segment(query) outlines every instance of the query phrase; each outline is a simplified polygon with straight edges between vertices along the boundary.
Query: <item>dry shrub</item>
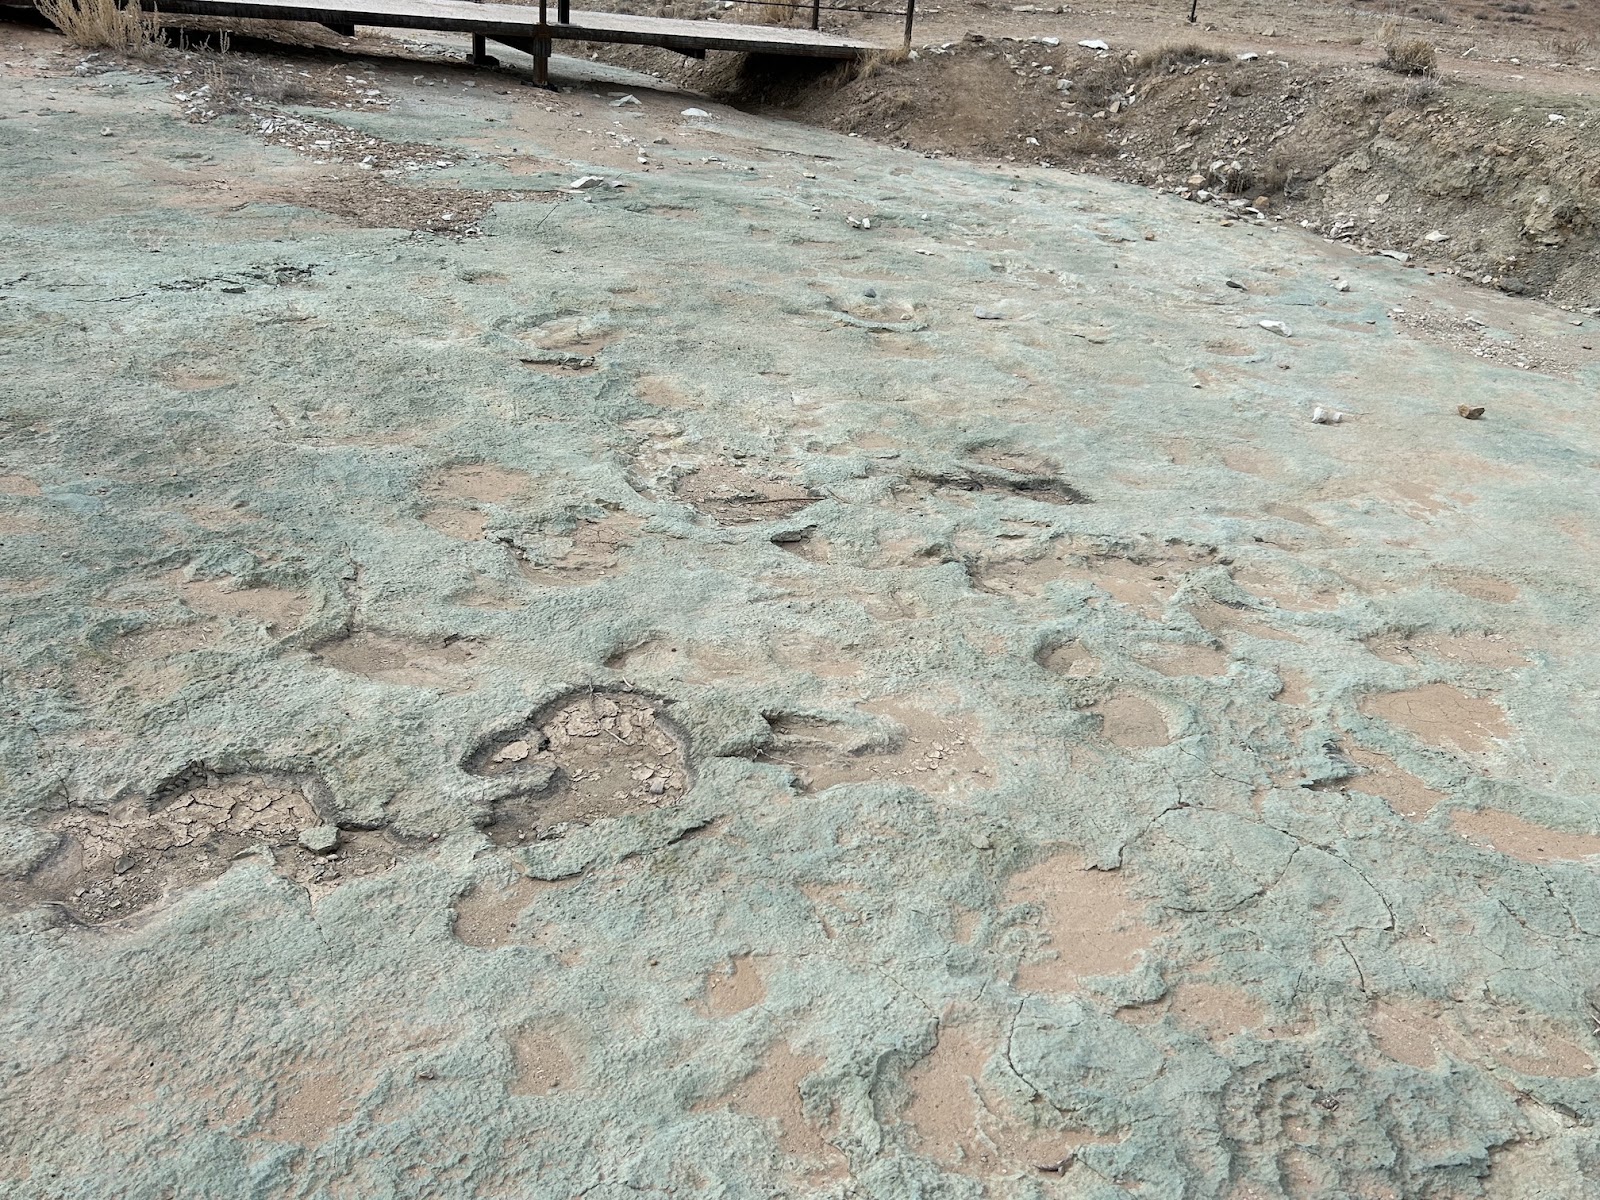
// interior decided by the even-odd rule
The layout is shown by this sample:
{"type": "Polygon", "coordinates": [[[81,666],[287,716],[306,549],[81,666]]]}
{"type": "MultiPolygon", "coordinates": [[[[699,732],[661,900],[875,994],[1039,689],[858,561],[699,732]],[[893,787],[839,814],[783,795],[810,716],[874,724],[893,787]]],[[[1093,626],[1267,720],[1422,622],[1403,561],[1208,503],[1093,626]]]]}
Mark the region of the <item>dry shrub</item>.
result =
{"type": "Polygon", "coordinates": [[[1403,106],[1412,109],[1422,109],[1436,100],[1442,95],[1442,89],[1436,78],[1426,77],[1412,80],[1403,87],[1400,94],[1400,99],[1403,106]]]}
{"type": "Polygon", "coordinates": [[[1094,158],[1110,153],[1112,146],[1108,137],[1100,128],[1086,123],[1065,130],[1050,143],[1052,151],[1064,152],[1075,157],[1094,158]]]}
{"type": "Polygon", "coordinates": [[[1583,61],[1592,47],[1590,42],[1587,38],[1576,36],[1556,36],[1549,39],[1549,48],[1558,62],[1570,65],[1574,65],[1583,61]]]}
{"type": "Polygon", "coordinates": [[[1207,47],[1194,42],[1162,46],[1145,59],[1144,64],[1160,68],[1196,65],[1208,63],[1231,63],[1234,57],[1230,52],[1213,47],[1207,47]]]}
{"type": "Polygon", "coordinates": [[[908,60],[909,54],[902,46],[888,49],[868,52],[855,62],[851,80],[856,81],[868,79],[884,68],[902,63],[908,60]]]}
{"type": "Polygon", "coordinates": [[[251,103],[302,104],[319,99],[317,90],[293,74],[262,61],[253,61],[229,54],[225,41],[219,53],[202,55],[199,82],[207,88],[210,107],[218,112],[244,112],[251,103]]]}
{"type": "Polygon", "coordinates": [[[810,16],[809,9],[803,11],[792,3],[769,3],[760,4],[751,9],[755,18],[754,23],[775,26],[790,26],[809,25],[810,16]]]}
{"type": "Polygon", "coordinates": [[[116,0],[36,0],[37,9],[74,45],[82,49],[108,51],[139,57],[150,53],[163,42],[155,17],[142,12],[135,3],[120,3],[116,0]]]}
{"type": "Polygon", "coordinates": [[[1385,56],[1380,65],[1389,70],[1406,75],[1422,75],[1434,72],[1437,59],[1435,46],[1424,39],[1407,39],[1389,42],[1385,48],[1385,56]]]}

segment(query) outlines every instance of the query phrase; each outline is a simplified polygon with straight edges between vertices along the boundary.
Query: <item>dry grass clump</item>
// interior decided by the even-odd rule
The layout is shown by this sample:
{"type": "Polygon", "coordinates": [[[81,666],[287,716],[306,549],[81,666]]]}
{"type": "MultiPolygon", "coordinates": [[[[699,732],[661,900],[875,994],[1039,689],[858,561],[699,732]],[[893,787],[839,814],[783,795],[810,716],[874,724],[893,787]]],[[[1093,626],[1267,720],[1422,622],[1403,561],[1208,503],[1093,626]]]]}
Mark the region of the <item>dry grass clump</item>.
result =
{"type": "Polygon", "coordinates": [[[248,60],[229,54],[225,40],[220,52],[202,56],[199,77],[200,82],[206,89],[211,108],[218,112],[244,112],[252,102],[275,104],[301,104],[317,100],[320,94],[305,81],[288,72],[274,68],[265,62],[248,60]]]}
{"type": "Polygon", "coordinates": [[[1413,39],[1390,41],[1385,47],[1385,56],[1380,65],[1388,70],[1407,75],[1423,75],[1432,73],[1436,67],[1437,57],[1435,47],[1427,39],[1413,39]]]}
{"type": "Polygon", "coordinates": [[[1550,50],[1558,62],[1575,66],[1585,60],[1593,47],[1589,39],[1577,36],[1558,36],[1551,37],[1548,43],[1550,50]]]}
{"type": "Polygon", "coordinates": [[[780,0],[780,2],[770,2],[741,7],[736,19],[742,22],[769,26],[790,27],[810,27],[810,6],[798,7],[799,0],[780,0]]]}
{"type": "Polygon", "coordinates": [[[1197,65],[1204,63],[1220,64],[1233,62],[1233,55],[1228,51],[1191,42],[1163,46],[1141,60],[1142,64],[1158,67],[1175,67],[1197,65]]]}
{"type": "Polygon", "coordinates": [[[109,51],[136,57],[147,55],[163,44],[156,19],[146,14],[135,3],[120,3],[116,0],[36,0],[37,10],[54,24],[73,45],[86,50],[109,51]]]}
{"type": "Polygon", "coordinates": [[[908,61],[909,55],[904,47],[894,47],[886,49],[868,52],[854,62],[850,80],[857,81],[868,79],[881,70],[908,61]]]}

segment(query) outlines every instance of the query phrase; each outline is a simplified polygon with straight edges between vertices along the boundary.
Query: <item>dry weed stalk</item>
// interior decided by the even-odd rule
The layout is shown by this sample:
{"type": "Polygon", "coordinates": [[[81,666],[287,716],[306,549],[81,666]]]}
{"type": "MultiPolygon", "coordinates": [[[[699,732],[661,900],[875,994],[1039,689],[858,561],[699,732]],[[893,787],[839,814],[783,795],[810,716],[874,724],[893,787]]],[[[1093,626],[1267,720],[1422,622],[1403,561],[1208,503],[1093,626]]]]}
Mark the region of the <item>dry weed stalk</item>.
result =
{"type": "Polygon", "coordinates": [[[36,0],[38,10],[74,45],[82,49],[110,51],[137,57],[148,55],[163,43],[155,15],[143,12],[136,3],[121,3],[117,0],[36,0]]]}

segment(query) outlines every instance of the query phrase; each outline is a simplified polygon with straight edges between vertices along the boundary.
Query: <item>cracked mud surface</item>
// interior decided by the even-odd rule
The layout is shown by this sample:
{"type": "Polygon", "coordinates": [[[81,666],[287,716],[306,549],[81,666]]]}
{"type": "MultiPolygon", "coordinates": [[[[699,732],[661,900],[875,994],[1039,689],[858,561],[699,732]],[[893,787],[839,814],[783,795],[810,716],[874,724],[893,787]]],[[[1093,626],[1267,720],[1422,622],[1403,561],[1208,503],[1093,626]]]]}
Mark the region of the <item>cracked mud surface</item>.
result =
{"type": "Polygon", "coordinates": [[[1595,1062],[1600,970],[1600,652],[1594,643],[1599,371],[1565,315],[1527,305],[1516,316],[1575,365],[1557,378],[1409,337],[1387,315],[1421,298],[1499,322],[1504,304],[1289,231],[1194,224],[1181,203],[1092,178],[941,162],[724,111],[687,124],[670,94],[613,110],[604,86],[504,96],[447,67],[370,71],[389,109],[322,114],[365,138],[438,146],[450,187],[494,194],[472,239],[429,238],[281,200],[340,173],[226,120],[188,124],[155,77],[58,74],[52,39],[29,31],[1,69],[0,200],[8,237],[0,306],[0,952],[5,1196],[789,1197],[1562,1200],[1600,1188],[1595,1062]],[[629,185],[551,204],[529,198],[594,169],[629,185]],[[1316,404],[1353,414],[1334,427],[1309,422],[1316,404]]]}

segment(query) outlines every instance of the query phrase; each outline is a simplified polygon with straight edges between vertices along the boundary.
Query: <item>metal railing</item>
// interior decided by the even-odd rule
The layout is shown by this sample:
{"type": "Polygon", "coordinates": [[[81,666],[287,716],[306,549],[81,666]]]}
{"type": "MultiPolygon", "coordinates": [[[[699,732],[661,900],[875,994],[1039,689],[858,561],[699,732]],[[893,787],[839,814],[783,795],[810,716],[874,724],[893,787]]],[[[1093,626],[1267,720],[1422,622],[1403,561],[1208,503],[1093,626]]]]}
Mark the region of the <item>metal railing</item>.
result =
{"type": "MultiPolygon", "coordinates": [[[[910,49],[915,13],[915,0],[905,0],[905,9],[881,7],[871,4],[857,4],[818,0],[721,0],[725,7],[736,4],[759,8],[810,12],[810,30],[819,31],[822,12],[856,13],[868,16],[886,16],[904,19],[903,34],[905,50],[910,49]]],[[[494,34],[493,39],[528,53],[535,58],[535,83],[548,87],[548,65],[553,43],[549,13],[549,0],[538,0],[539,26],[528,35],[494,34]]],[[[486,47],[489,35],[474,33],[472,37],[472,61],[479,65],[490,65],[495,61],[487,56],[486,47]]],[[[571,0],[556,0],[555,27],[571,25],[571,0]]],[[[694,57],[703,57],[704,49],[678,49],[694,57]]],[[[672,42],[664,41],[658,44],[671,46],[672,42]]]]}
{"type": "Polygon", "coordinates": [[[767,9],[781,9],[810,11],[810,29],[819,30],[821,12],[853,12],[871,16],[876,15],[904,18],[904,43],[909,48],[914,19],[915,0],[907,0],[904,9],[875,7],[864,5],[832,3],[824,4],[818,0],[736,0],[723,0],[723,2],[767,9]]]}
{"type": "MultiPolygon", "coordinates": [[[[840,12],[857,13],[869,16],[887,16],[904,19],[903,37],[905,48],[910,48],[915,12],[915,0],[905,0],[905,8],[875,7],[863,4],[829,3],[825,4],[820,0],[723,0],[723,4],[734,4],[764,9],[781,9],[810,12],[810,30],[820,30],[820,19],[823,12],[840,12]]],[[[557,24],[570,24],[570,0],[557,0],[557,24]]],[[[540,0],[541,25],[546,23],[547,0],[540,0]]]]}

